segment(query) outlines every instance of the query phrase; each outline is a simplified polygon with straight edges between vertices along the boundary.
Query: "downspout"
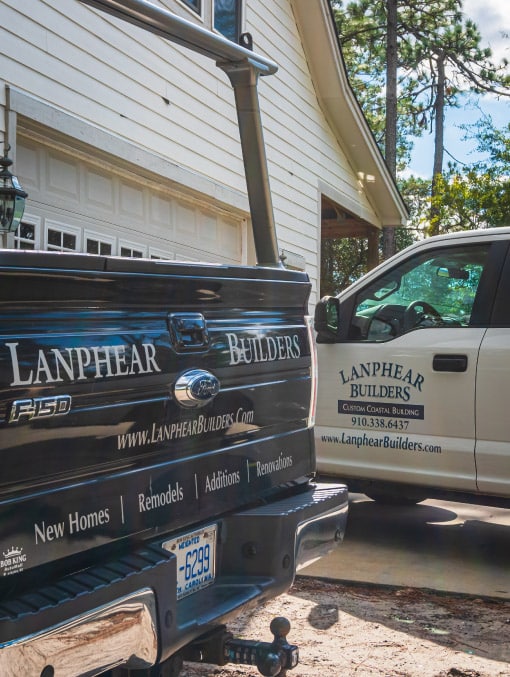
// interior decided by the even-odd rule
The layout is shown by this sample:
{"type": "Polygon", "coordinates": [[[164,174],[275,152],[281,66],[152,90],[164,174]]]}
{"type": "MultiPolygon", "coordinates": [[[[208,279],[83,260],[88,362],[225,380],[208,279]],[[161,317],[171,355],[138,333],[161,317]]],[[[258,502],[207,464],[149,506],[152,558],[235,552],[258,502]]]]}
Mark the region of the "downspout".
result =
{"type": "Polygon", "coordinates": [[[237,63],[218,63],[217,65],[227,73],[234,90],[243,158],[257,260],[260,265],[279,266],[279,258],[267,165],[257,91],[258,72],[250,63],[237,63]]]}
{"type": "Polygon", "coordinates": [[[249,49],[228,40],[145,0],[79,0],[84,3],[128,22],[150,32],[215,60],[217,65],[228,75],[234,91],[253,232],[258,265],[269,266],[280,266],[279,255],[269,181],[258,98],[257,85],[259,75],[270,75],[277,71],[276,63],[254,53],[249,49]]]}

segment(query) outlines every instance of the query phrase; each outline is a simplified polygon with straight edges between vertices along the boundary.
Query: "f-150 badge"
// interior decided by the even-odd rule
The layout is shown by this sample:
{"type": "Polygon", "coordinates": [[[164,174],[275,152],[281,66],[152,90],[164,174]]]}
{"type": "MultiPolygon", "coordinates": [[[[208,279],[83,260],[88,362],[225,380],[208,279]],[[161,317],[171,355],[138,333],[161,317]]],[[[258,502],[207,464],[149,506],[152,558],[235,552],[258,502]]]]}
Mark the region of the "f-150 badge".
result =
{"type": "Polygon", "coordinates": [[[71,409],[71,396],[67,395],[27,399],[21,399],[13,401],[11,406],[9,418],[9,423],[15,423],[26,420],[41,419],[65,415],[69,413],[71,409]]]}

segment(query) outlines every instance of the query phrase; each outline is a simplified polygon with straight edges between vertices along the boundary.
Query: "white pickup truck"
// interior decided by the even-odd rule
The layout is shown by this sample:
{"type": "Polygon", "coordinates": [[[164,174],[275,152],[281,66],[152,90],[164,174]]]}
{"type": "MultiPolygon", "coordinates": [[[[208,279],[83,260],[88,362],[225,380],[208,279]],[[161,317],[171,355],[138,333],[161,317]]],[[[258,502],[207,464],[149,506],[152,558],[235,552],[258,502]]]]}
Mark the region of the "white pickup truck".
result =
{"type": "Polygon", "coordinates": [[[416,243],[375,268],[336,297],[326,297],[317,304],[315,320],[318,347],[319,381],[316,434],[318,469],[322,475],[341,477],[353,491],[361,491],[376,500],[395,503],[415,503],[431,496],[510,506],[510,228],[498,228],[437,236],[416,243]]]}

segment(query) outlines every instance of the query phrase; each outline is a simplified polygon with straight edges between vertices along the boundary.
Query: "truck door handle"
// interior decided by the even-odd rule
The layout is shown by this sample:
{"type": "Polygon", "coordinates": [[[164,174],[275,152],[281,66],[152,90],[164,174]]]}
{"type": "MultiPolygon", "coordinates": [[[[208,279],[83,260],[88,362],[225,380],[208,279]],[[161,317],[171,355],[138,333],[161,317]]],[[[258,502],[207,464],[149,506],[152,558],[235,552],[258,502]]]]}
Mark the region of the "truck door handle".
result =
{"type": "Polygon", "coordinates": [[[448,354],[444,355],[434,355],[433,360],[433,370],[440,372],[463,372],[467,371],[468,359],[467,355],[459,355],[448,354]]]}

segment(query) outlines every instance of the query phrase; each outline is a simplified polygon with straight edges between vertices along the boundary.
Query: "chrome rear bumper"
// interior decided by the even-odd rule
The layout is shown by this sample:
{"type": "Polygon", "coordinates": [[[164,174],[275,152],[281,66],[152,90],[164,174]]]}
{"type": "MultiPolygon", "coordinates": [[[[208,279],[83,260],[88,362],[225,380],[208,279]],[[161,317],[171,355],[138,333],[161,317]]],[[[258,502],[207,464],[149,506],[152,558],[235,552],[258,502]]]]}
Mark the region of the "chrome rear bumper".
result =
{"type": "Polygon", "coordinates": [[[158,649],[157,624],[154,593],[147,588],[133,594],[37,634],[21,638],[2,648],[0,655],[0,674],[10,677],[22,675],[43,675],[45,670],[56,676],[74,677],[80,675],[95,675],[122,664],[131,669],[149,668],[156,662],[158,649]]]}
{"type": "Polygon", "coordinates": [[[93,676],[120,665],[133,669],[145,669],[165,659],[193,640],[234,616],[242,609],[284,592],[292,583],[295,571],[327,553],[340,543],[345,531],[348,507],[346,486],[326,484],[316,486],[255,508],[226,516],[220,520],[219,566],[216,580],[210,587],[176,601],[176,557],[162,549],[162,539],[114,561],[105,562],[13,599],[0,601],[0,676],[5,677],[51,674],[56,677],[93,676]]]}

